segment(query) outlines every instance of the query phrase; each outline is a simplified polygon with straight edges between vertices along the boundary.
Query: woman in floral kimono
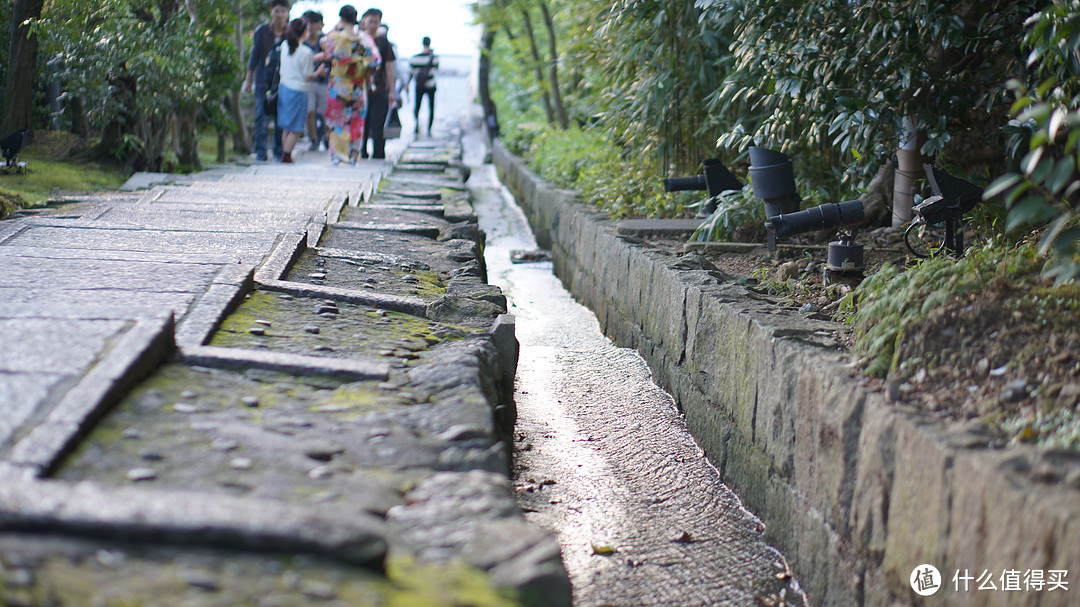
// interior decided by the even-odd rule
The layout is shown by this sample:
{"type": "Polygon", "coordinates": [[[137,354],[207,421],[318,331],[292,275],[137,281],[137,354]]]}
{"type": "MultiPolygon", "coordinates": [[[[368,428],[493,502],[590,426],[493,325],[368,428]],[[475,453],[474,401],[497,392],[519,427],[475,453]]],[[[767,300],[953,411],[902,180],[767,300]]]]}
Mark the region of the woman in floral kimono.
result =
{"type": "Polygon", "coordinates": [[[357,14],[355,8],[347,5],[340,11],[341,21],[333,32],[322,38],[325,55],[331,62],[329,77],[327,106],[325,118],[330,140],[331,162],[336,165],[345,162],[353,162],[359,151],[367,105],[367,91],[372,77],[381,62],[374,39],[357,27],[357,14]]]}

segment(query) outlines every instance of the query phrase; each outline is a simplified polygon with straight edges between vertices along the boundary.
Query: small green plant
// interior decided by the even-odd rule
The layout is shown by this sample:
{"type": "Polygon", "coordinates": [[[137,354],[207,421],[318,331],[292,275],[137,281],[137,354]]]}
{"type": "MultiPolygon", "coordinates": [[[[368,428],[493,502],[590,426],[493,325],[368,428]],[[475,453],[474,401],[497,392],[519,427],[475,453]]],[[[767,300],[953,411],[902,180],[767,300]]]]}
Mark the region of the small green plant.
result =
{"type": "Polygon", "coordinates": [[[764,230],[764,215],[761,203],[753,194],[751,186],[747,185],[740,190],[728,191],[718,194],[716,209],[691,236],[690,240],[695,242],[724,241],[760,241],[764,230]]]}

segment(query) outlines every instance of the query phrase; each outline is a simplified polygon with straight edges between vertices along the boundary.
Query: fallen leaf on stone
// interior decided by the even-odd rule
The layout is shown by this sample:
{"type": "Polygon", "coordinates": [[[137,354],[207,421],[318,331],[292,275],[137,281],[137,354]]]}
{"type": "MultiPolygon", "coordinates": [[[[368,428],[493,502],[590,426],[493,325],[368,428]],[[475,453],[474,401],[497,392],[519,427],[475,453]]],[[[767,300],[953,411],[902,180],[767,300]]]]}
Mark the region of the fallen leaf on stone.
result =
{"type": "Polygon", "coordinates": [[[591,547],[594,555],[609,556],[614,554],[618,551],[616,549],[610,546],[604,545],[600,545],[592,544],[591,547]]]}

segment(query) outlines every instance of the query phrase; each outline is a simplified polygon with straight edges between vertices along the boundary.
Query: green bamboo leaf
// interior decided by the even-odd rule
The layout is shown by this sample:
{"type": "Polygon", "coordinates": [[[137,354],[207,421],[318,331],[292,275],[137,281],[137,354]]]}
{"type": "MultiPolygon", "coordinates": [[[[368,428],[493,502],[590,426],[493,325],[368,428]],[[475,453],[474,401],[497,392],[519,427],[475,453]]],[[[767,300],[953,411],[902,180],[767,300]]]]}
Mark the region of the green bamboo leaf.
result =
{"type": "Polygon", "coordinates": [[[1031,151],[1021,160],[1021,169],[1024,174],[1031,176],[1037,168],[1042,158],[1044,150],[1042,147],[1037,147],[1031,151]]]}
{"type": "Polygon", "coordinates": [[[1046,186],[1052,193],[1056,194],[1060,193],[1063,188],[1070,183],[1074,174],[1074,163],[1072,159],[1068,158],[1061,158],[1056,163],[1053,173],[1047,181],[1046,186]]]}
{"type": "Polygon", "coordinates": [[[1018,174],[1012,173],[999,178],[992,182],[984,192],[983,198],[988,200],[997,196],[1012,188],[1022,180],[1023,176],[1018,174]]]}
{"type": "Polygon", "coordinates": [[[1046,200],[1039,196],[1033,195],[1025,198],[1012,207],[1008,214],[1006,228],[1009,232],[1020,227],[1043,219],[1048,211],[1049,207],[1046,200]]]}

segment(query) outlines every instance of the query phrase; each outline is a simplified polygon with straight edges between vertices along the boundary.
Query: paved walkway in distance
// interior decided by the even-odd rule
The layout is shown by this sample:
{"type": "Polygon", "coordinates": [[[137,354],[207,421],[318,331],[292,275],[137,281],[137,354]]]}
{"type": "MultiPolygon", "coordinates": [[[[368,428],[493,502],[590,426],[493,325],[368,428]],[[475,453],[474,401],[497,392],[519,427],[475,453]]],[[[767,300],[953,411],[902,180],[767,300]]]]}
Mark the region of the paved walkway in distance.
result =
{"type": "Polygon", "coordinates": [[[398,161],[331,167],[323,154],[299,154],[297,163],[221,167],[139,191],[72,200],[0,222],[0,505],[0,603],[7,605],[259,605],[466,604],[569,603],[569,586],[555,540],[521,518],[510,488],[507,469],[516,345],[504,295],[486,282],[480,234],[466,187],[458,133],[446,130],[398,147],[398,161]]]}

